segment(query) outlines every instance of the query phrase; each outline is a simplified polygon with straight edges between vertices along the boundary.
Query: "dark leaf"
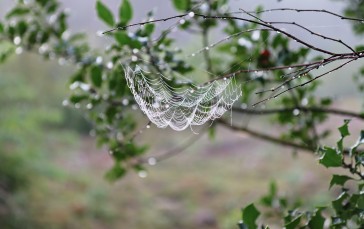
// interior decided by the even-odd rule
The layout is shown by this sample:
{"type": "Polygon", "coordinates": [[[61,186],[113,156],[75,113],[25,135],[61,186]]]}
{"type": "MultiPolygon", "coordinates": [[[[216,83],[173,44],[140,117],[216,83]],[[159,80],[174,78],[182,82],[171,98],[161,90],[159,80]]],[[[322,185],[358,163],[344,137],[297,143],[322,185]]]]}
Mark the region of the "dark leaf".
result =
{"type": "Polygon", "coordinates": [[[344,120],[344,124],[340,127],[338,128],[340,132],[342,138],[343,138],[350,135],[348,128],[348,123],[349,125],[350,120],[344,120]]]}
{"type": "Polygon", "coordinates": [[[101,1],[97,1],[96,6],[97,13],[99,18],[103,21],[108,25],[112,27],[116,24],[115,23],[114,18],[112,13],[101,1]]]}
{"type": "Polygon", "coordinates": [[[100,66],[96,66],[96,65],[91,68],[91,80],[94,86],[96,87],[100,87],[102,83],[102,68],[100,66]]]}
{"type": "Polygon", "coordinates": [[[352,179],[351,177],[344,175],[333,175],[333,176],[330,182],[330,188],[334,185],[338,185],[343,186],[348,180],[352,179]]]}
{"type": "Polygon", "coordinates": [[[242,210],[242,217],[244,224],[246,224],[248,228],[249,229],[256,229],[257,227],[256,221],[260,214],[260,213],[256,208],[254,205],[255,204],[250,204],[242,210]]]}
{"type": "Polygon", "coordinates": [[[133,15],[133,10],[131,5],[129,1],[130,0],[123,0],[123,1],[119,9],[119,14],[120,22],[125,25],[132,19],[133,15]]]}
{"type": "Polygon", "coordinates": [[[285,228],[288,229],[294,229],[298,228],[299,223],[300,225],[302,215],[301,215],[297,217],[293,220],[285,225],[285,228]]]}
{"type": "Polygon", "coordinates": [[[325,218],[321,215],[321,211],[324,210],[321,208],[316,211],[314,216],[312,217],[308,223],[309,228],[314,229],[323,229],[324,227],[325,218]]]}
{"type": "Polygon", "coordinates": [[[177,10],[184,11],[188,9],[189,5],[189,0],[172,0],[174,6],[177,10]]]}
{"type": "Polygon", "coordinates": [[[320,149],[323,151],[323,155],[320,157],[319,162],[321,164],[328,168],[331,167],[340,167],[342,164],[342,155],[337,154],[336,150],[328,147],[324,147],[326,148],[320,149]]]}

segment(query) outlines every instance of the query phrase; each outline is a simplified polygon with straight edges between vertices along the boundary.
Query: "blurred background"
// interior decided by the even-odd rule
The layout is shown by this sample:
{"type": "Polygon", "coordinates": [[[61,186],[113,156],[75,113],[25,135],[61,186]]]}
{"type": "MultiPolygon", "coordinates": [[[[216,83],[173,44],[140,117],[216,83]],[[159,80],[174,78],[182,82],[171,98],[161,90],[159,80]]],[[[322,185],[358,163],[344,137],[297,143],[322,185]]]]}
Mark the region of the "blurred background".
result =
{"type": "MultiPolygon", "coordinates": [[[[9,187],[0,188],[0,225],[10,222],[16,228],[161,228],[235,228],[240,216],[240,208],[253,201],[266,192],[269,182],[277,181],[280,193],[288,196],[297,195],[304,199],[307,207],[328,203],[332,195],[327,189],[331,172],[317,164],[316,158],[311,154],[299,153],[295,156],[287,149],[221,128],[217,132],[216,140],[211,140],[206,136],[177,156],[147,168],[147,176],[142,178],[132,172],[114,184],[104,179],[105,172],[112,166],[112,159],[105,149],[96,147],[96,142],[89,134],[92,126],[79,111],[62,106],[62,102],[68,95],[68,77],[75,69],[71,66],[60,66],[55,62],[45,62],[34,54],[24,53],[13,57],[5,64],[0,66],[0,179],[5,179],[9,187]]],[[[63,7],[68,8],[70,13],[70,25],[73,32],[84,32],[88,34],[91,44],[104,49],[109,42],[106,38],[97,36],[97,32],[107,28],[96,18],[95,1],[83,1],[61,0],[63,7]]],[[[339,71],[323,84],[318,93],[336,96],[335,106],[360,111],[360,101],[351,84],[342,75],[349,77],[356,71],[359,63],[348,69],[339,71]]],[[[325,0],[281,1],[232,0],[230,10],[246,9],[251,11],[261,4],[265,9],[281,7],[327,9],[339,13],[343,11],[343,3],[325,0]]],[[[338,23],[329,17],[319,18],[316,13],[309,17],[302,15],[295,19],[305,21],[306,25],[323,28],[321,32],[329,36],[341,36],[347,43],[355,45],[362,41],[352,33],[350,25],[346,22],[338,23]]],[[[192,134],[189,130],[182,133],[176,133],[169,130],[158,130],[154,127],[139,137],[141,142],[154,142],[147,155],[151,155],[165,152],[192,134]]],[[[158,17],[174,15],[170,1],[162,0],[133,0],[134,22],[140,22],[150,9],[155,9],[158,17]]],[[[177,43],[184,48],[193,50],[201,46],[194,40],[183,36],[177,43]]],[[[257,125],[261,128],[274,129],[269,123],[269,118],[256,120],[253,116],[249,125],[257,125]]],[[[14,2],[10,0],[1,0],[0,5],[0,17],[4,15],[14,2]]],[[[102,1],[116,11],[120,0],[106,0],[102,1]]],[[[327,125],[337,127],[343,122],[340,117],[330,119],[327,125]]],[[[290,14],[284,14],[282,20],[289,20],[290,14]]],[[[352,132],[359,131],[360,125],[356,125],[352,132]]],[[[212,34],[217,38],[222,35],[212,34]]]]}

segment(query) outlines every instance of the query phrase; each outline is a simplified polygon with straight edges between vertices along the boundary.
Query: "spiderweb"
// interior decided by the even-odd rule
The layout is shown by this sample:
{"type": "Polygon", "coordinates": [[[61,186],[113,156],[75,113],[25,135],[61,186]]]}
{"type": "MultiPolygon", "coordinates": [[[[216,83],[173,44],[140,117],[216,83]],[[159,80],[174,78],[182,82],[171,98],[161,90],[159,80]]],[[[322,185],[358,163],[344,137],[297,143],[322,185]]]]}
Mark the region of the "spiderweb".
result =
{"type": "Polygon", "coordinates": [[[226,78],[222,80],[217,80],[201,85],[197,85],[191,84],[190,86],[174,87],[169,84],[170,79],[160,74],[148,72],[143,70],[138,66],[134,69],[128,66],[125,70],[125,77],[133,95],[140,108],[143,112],[157,127],[162,128],[170,127],[174,130],[179,131],[183,130],[194,125],[204,125],[207,121],[216,119],[222,116],[226,111],[231,109],[235,101],[238,100],[242,92],[234,77],[226,78]]]}

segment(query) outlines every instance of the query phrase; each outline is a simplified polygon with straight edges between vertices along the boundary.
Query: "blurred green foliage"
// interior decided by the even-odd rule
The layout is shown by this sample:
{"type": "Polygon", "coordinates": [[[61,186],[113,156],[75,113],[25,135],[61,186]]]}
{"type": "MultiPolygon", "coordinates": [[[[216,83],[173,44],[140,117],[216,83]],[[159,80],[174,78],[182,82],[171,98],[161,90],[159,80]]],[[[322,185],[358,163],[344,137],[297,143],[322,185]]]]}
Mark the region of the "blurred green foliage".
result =
{"type": "MultiPolygon", "coordinates": [[[[289,205],[289,200],[278,195],[276,184],[272,183],[268,194],[261,199],[261,205],[267,209],[264,211],[265,217],[274,216],[284,220],[284,228],[290,229],[301,228],[311,228],[315,229],[332,228],[362,228],[364,224],[364,174],[361,172],[364,164],[364,152],[357,147],[364,144],[364,130],[362,130],[355,144],[351,148],[350,152],[344,152],[343,140],[350,135],[348,128],[349,121],[345,120],[344,124],[339,129],[341,137],[337,143],[337,147],[324,147],[319,150],[320,155],[319,163],[328,168],[343,168],[351,175],[342,175],[334,174],[331,179],[329,186],[330,190],[334,186],[341,187],[337,195],[336,199],[331,202],[331,206],[321,206],[309,211],[305,211],[301,209],[301,204],[293,204],[289,205]],[[346,183],[352,183],[348,186],[346,183]]],[[[251,229],[258,229],[256,221],[261,212],[252,204],[242,209],[242,220],[239,224],[240,228],[251,229]]],[[[269,228],[269,226],[262,226],[262,228],[269,228]]],[[[300,198],[298,196],[294,202],[300,198]]]]}

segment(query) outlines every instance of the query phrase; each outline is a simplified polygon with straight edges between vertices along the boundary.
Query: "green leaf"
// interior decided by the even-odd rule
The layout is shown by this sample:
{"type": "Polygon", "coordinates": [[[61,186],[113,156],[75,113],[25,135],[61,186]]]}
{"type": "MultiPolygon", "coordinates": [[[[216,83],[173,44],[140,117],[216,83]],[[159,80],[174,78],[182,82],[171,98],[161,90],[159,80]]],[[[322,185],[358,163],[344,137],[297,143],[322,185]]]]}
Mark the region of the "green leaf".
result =
{"type": "Polygon", "coordinates": [[[96,87],[100,87],[102,83],[102,68],[100,66],[96,66],[96,65],[91,68],[91,80],[94,86],[96,87]]]}
{"type": "Polygon", "coordinates": [[[255,204],[250,204],[242,210],[242,218],[245,225],[247,225],[248,229],[256,229],[257,227],[256,221],[260,214],[260,213],[256,208],[254,205],[255,204]]]}
{"type": "Polygon", "coordinates": [[[349,125],[350,120],[344,120],[344,124],[340,127],[338,128],[340,132],[342,138],[343,138],[350,135],[348,128],[348,123],[349,125]]]}
{"type": "Polygon", "coordinates": [[[288,229],[295,229],[299,227],[297,227],[300,223],[302,215],[301,215],[297,217],[293,220],[285,225],[285,228],[288,229]]]}
{"type": "Polygon", "coordinates": [[[112,182],[117,180],[124,176],[126,173],[126,172],[125,168],[121,167],[119,164],[115,164],[112,169],[111,169],[105,174],[105,178],[110,181],[112,182]]]}
{"type": "Polygon", "coordinates": [[[8,19],[13,17],[20,16],[24,15],[30,12],[30,9],[28,8],[19,7],[15,8],[8,13],[7,12],[6,18],[8,19]]]}
{"type": "Polygon", "coordinates": [[[3,33],[4,32],[4,28],[2,23],[0,23],[0,33],[3,33]]]}
{"type": "Polygon", "coordinates": [[[355,47],[355,51],[358,52],[364,51],[364,45],[360,45],[355,47]]]}
{"type": "Polygon", "coordinates": [[[103,21],[108,25],[112,27],[115,25],[114,17],[112,13],[101,1],[97,1],[96,6],[97,13],[99,18],[103,21]]]}
{"type": "Polygon", "coordinates": [[[174,6],[177,10],[184,11],[188,9],[190,1],[189,3],[189,0],[172,0],[174,6]]]}
{"type": "Polygon", "coordinates": [[[330,182],[330,188],[334,185],[338,185],[343,186],[348,180],[352,179],[351,177],[344,175],[333,175],[333,176],[330,182]]]}
{"type": "Polygon", "coordinates": [[[123,0],[122,4],[120,6],[119,10],[119,14],[120,22],[125,25],[132,19],[133,15],[133,11],[132,6],[129,1],[130,0],[123,0]]]}
{"type": "Polygon", "coordinates": [[[312,217],[308,223],[309,228],[314,229],[323,229],[324,227],[325,218],[321,215],[321,211],[324,210],[321,208],[316,211],[314,216],[312,217]]]}
{"type": "Polygon", "coordinates": [[[328,168],[331,167],[341,167],[342,163],[342,155],[337,154],[336,150],[328,147],[326,147],[322,149],[319,149],[323,151],[323,155],[320,157],[319,162],[321,164],[328,168]]]}
{"type": "Polygon", "coordinates": [[[132,41],[130,37],[125,33],[127,32],[121,31],[120,32],[116,32],[115,35],[114,34],[116,40],[120,46],[122,46],[127,45],[132,43],[132,41]]]}

